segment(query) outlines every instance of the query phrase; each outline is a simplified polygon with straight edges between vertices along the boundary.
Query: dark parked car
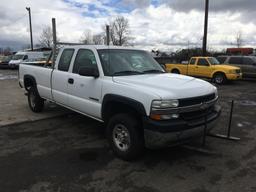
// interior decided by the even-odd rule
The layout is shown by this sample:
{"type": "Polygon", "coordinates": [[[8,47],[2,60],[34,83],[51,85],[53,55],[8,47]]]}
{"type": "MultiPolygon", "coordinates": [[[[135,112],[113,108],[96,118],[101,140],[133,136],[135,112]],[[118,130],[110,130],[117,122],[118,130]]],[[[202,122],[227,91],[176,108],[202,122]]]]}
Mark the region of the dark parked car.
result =
{"type": "Polygon", "coordinates": [[[256,57],[254,56],[218,56],[217,58],[220,63],[223,64],[229,64],[240,67],[243,74],[243,77],[256,78],[256,57]]]}
{"type": "Polygon", "coordinates": [[[7,56],[3,56],[0,61],[0,68],[9,68],[9,64],[8,66],[9,61],[13,58],[12,57],[11,55],[7,56]]]}

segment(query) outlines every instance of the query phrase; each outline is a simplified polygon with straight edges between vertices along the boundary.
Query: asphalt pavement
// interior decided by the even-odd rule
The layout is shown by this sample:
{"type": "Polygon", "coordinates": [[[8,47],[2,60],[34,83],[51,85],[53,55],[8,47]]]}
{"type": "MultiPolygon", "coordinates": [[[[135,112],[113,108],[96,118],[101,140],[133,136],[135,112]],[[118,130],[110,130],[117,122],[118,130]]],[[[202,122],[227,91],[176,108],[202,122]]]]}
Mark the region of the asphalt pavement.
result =
{"type": "Polygon", "coordinates": [[[124,191],[157,192],[161,191],[182,192],[252,192],[256,191],[256,110],[256,81],[238,81],[219,87],[220,105],[224,108],[219,122],[213,133],[226,134],[230,112],[230,102],[234,99],[234,110],[231,131],[232,136],[240,137],[241,141],[233,141],[210,137],[206,137],[206,145],[202,146],[202,139],[198,139],[183,146],[153,150],[147,150],[141,158],[132,162],[123,161],[115,157],[109,147],[104,135],[104,125],[96,121],[75,113],[61,113],[55,117],[55,112],[64,109],[56,107],[52,110],[50,106],[46,107],[44,113],[35,115],[43,118],[32,118],[33,114],[29,111],[23,91],[17,87],[17,79],[13,78],[1,80],[1,74],[11,74],[16,72],[0,70],[1,103],[0,108],[1,121],[5,120],[7,123],[0,125],[0,191],[7,192],[75,192],[90,191],[103,192],[124,191]],[[13,113],[21,117],[11,122],[6,121],[13,113]]]}

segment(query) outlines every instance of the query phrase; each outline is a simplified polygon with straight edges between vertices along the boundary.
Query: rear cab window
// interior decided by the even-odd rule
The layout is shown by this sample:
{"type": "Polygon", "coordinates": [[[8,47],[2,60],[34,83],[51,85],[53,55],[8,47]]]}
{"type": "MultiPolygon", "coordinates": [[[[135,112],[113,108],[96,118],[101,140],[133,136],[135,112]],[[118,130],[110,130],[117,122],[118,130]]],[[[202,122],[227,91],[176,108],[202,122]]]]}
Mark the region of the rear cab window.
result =
{"type": "Polygon", "coordinates": [[[58,70],[63,71],[68,71],[69,69],[70,63],[74,53],[74,49],[64,49],[62,53],[61,57],[59,61],[58,68],[58,70]]]}

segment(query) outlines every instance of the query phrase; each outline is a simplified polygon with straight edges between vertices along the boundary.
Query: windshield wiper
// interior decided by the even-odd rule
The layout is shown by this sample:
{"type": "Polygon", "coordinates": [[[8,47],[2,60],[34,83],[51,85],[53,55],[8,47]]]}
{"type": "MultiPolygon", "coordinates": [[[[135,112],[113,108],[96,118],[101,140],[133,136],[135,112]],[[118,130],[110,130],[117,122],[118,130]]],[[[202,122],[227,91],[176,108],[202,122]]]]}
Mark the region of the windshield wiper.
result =
{"type": "Polygon", "coordinates": [[[150,69],[152,70],[148,70],[142,71],[145,73],[166,73],[164,71],[156,69],[150,69]]]}
{"type": "Polygon", "coordinates": [[[119,71],[112,74],[113,76],[118,75],[132,75],[139,74],[143,74],[143,72],[128,70],[124,71],[119,71]]]}

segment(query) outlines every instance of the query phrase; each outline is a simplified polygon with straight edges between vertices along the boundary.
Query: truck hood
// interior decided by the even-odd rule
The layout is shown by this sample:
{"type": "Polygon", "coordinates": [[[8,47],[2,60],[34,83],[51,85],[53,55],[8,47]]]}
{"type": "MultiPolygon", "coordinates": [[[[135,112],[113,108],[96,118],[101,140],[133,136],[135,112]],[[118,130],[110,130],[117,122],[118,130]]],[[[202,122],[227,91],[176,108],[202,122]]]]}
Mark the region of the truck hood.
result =
{"type": "Polygon", "coordinates": [[[112,78],[114,82],[134,87],[138,91],[142,91],[150,93],[158,96],[162,99],[177,99],[193,97],[204,95],[216,92],[216,87],[205,81],[191,77],[177,74],[165,73],[163,74],[148,74],[142,75],[120,76],[116,76],[112,78]]]}
{"type": "Polygon", "coordinates": [[[241,68],[230,65],[225,65],[219,64],[221,65],[215,65],[215,67],[219,68],[217,69],[230,70],[237,70],[241,68]]]}
{"type": "Polygon", "coordinates": [[[19,60],[10,60],[9,64],[19,64],[23,61],[21,59],[19,60]]]}

